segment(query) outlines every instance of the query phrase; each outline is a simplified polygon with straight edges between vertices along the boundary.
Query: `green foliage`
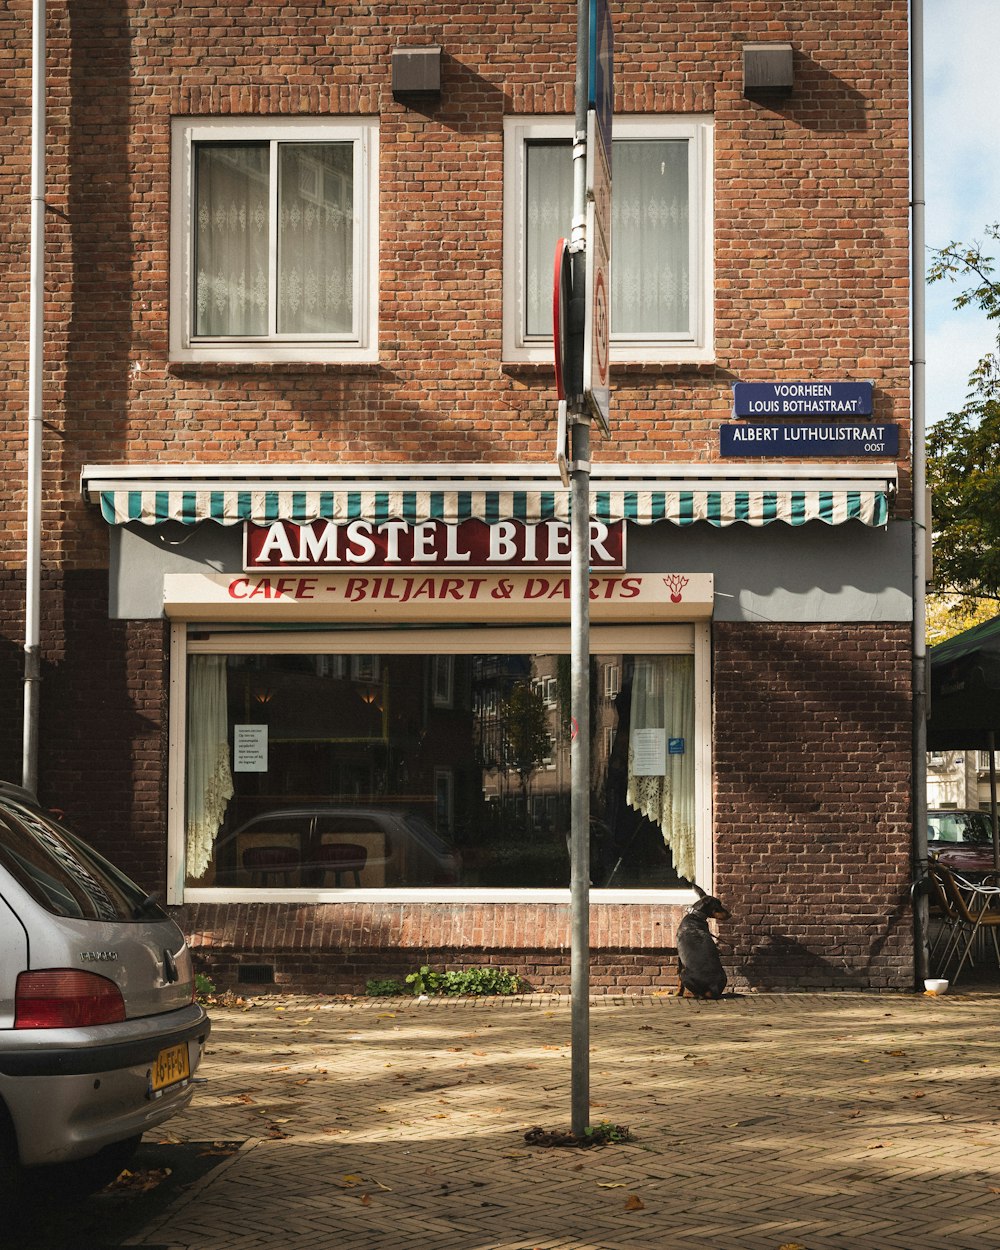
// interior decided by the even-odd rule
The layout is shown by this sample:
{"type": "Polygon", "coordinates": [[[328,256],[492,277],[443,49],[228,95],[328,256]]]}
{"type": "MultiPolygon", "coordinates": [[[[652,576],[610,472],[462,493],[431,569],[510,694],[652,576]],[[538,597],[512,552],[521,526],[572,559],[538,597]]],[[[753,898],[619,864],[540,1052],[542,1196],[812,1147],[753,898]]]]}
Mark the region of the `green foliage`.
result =
{"type": "Polygon", "coordinates": [[[197,999],[202,1001],[216,994],[216,987],[213,981],[207,976],[201,973],[195,973],[195,994],[197,999]]]}
{"type": "Polygon", "coordinates": [[[584,1138],[591,1140],[594,1144],[621,1143],[630,1140],[631,1135],[628,1127],[614,1124],[605,1120],[596,1125],[587,1126],[584,1130],[584,1138]]]}
{"type": "Polygon", "coordinates": [[[926,641],[929,646],[934,646],[992,618],[998,614],[998,604],[996,600],[964,598],[929,593],[926,603],[926,641]]]}
{"type": "MultiPolygon", "coordinates": [[[[976,599],[1000,599],[1000,353],[992,351],[983,356],[970,376],[967,402],[961,410],[931,421],[927,439],[927,475],[933,492],[934,562],[936,587],[941,593],[953,595],[964,609],[976,599]]],[[[963,287],[952,303],[958,309],[976,305],[991,320],[1000,319],[1000,286],[994,278],[994,261],[978,241],[969,246],[954,242],[934,252],[927,280],[961,283],[963,287]]],[[[987,238],[1000,243],[1000,222],[986,228],[987,238]]]]}
{"type": "Polygon", "coordinates": [[[375,978],[367,980],[365,990],[366,996],[375,997],[388,997],[399,996],[405,993],[404,985],[396,979],[380,979],[375,978]]]}
{"type": "Polygon", "coordinates": [[[550,745],[547,710],[542,696],[526,682],[518,682],[512,689],[507,699],[503,701],[501,710],[511,766],[518,771],[524,783],[549,753],[550,745]]]}
{"type": "Polygon", "coordinates": [[[406,982],[411,988],[414,995],[433,994],[452,996],[487,996],[519,993],[520,988],[519,978],[505,969],[485,968],[476,968],[458,971],[434,971],[427,965],[422,965],[420,969],[407,975],[406,982]]]}

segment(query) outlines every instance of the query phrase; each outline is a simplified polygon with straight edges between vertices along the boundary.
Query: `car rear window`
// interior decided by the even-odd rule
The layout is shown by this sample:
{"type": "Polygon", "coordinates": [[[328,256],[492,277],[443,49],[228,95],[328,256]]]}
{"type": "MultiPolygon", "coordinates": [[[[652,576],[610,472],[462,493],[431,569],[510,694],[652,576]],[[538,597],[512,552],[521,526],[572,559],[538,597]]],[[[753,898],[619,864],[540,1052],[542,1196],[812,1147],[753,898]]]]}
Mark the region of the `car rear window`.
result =
{"type": "Polygon", "coordinates": [[[990,818],[985,813],[955,811],[929,814],[929,824],[930,836],[933,840],[951,843],[965,843],[980,844],[992,842],[992,826],[990,818]]]}
{"type": "Polygon", "coordinates": [[[137,885],[76,836],[55,821],[19,803],[5,801],[0,806],[0,862],[37,902],[56,916],[93,920],[124,921],[158,919],[166,914],[137,885]]]}

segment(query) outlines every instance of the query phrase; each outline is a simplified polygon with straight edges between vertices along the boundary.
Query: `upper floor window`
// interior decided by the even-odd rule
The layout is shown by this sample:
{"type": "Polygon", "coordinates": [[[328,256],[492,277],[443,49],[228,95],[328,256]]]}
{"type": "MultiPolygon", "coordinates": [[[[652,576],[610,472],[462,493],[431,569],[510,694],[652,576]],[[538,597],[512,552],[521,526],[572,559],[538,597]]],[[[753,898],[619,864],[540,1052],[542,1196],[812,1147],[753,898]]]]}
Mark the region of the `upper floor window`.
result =
{"type": "Polygon", "coordinates": [[[377,125],[360,119],[228,118],[175,119],[173,133],[171,315],[171,356],[179,360],[258,361],[360,361],[376,359],[377,125]]]}
{"type": "MultiPolygon", "coordinates": [[[[711,119],[703,117],[616,117],[614,120],[611,276],[612,362],[703,361],[713,358],[712,333],[711,119]]],[[[570,234],[573,212],[573,182],[570,119],[508,118],[505,125],[504,358],[510,360],[547,361],[551,360],[553,259],[557,239],[570,234]]]]}

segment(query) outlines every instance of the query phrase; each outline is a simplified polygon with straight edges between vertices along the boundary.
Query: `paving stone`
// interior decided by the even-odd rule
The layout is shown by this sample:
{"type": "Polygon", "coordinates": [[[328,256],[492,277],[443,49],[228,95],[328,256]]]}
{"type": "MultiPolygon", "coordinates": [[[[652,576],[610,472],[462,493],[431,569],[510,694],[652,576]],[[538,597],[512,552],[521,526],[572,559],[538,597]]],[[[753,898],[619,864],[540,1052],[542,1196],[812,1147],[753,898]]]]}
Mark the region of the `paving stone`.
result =
{"type": "Polygon", "coordinates": [[[932,999],[912,995],[762,994],[703,1004],[666,996],[597,998],[591,1006],[591,1121],[629,1125],[633,1141],[592,1150],[528,1148],[523,1135],[530,1126],[566,1130],[570,1117],[570,1017],[568,1000],[552,995],[480,1001],[261,999],[248,1009],[214,1008],[212,1042],[193,1107],[159,1131],[185,1140],[247,1140],[241,1152],[209,1175],[128,1244],[177,1250],[248,1250],[259,1245],[294,1250],[347,1246],[359,1250],[631,1250],[644,1247],[774,1250],[789,1243],[819,1250],[979,1250],[993,1238],[1000,1213],[1000,1064],[994,1037],[1000,998],[977,992],[932,999]]]}

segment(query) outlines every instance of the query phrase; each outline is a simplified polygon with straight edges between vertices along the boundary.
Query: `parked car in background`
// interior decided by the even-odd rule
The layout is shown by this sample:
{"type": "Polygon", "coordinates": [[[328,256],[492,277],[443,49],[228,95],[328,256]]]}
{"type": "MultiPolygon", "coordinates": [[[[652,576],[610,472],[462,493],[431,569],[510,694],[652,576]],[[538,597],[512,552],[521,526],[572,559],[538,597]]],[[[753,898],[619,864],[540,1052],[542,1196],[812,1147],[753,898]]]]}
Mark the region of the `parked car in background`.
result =
{"type": "Polygon", "coordinates": [[[958,872],[990,872],[995,868],[991,813],[976,809],[933,809],[928,811],[928,850],[937,860],[958,872]]]}
{"type": "Polygon", "coordinates": [[[211,1022],[195,1000],[193,964],[183,934],[152,897],[40,807],[26,791],[0,783],[0,1187],[25,1169],[61,1164],[60,1175],[85,1187],[114,1179],[145,1132],[188,1106],[211,1022]]]}
{"type": "Polygon", "coordinates": [[[358,806],[317,804],[267,810],[220,837],[215,850],[224,878],[232,884],[320,887],[325,885],[370,887],[454,885],[460,880],[461,858],[458,852],[419,815],[404,809],[396,810],[358,806]]]}

